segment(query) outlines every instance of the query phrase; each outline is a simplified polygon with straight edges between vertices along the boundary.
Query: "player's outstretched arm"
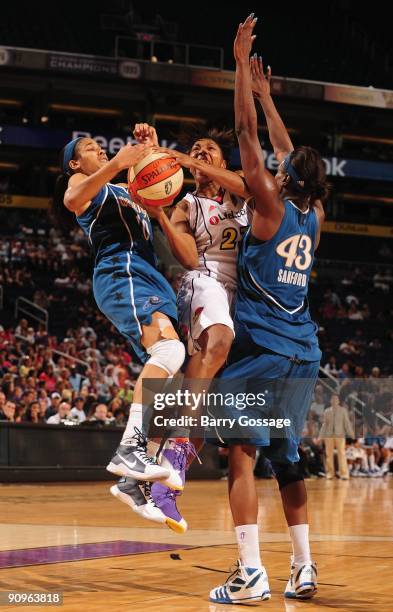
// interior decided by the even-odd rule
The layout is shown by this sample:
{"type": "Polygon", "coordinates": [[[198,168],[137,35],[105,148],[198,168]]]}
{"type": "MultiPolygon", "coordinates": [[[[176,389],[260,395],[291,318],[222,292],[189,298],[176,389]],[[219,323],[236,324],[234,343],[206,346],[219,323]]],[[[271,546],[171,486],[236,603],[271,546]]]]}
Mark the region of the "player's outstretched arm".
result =
{"type": "Polygon", "coordinates": [[[250,59],[250,69],[253,95],[260,103],[266,119],[270,140],[277,160],[281,162],[294,148],[287,130],[276,108],[270,92],[271,69],[268,65],[266,77],[264,71],[262,57],[258,58],[256,52],[250,59]]]}
{"type": "Polygon", "coordinates": [[[170,156],[175,157],[179,164],[186,168],[190,169],[199,170],[213,181],[217,183],[224,189],[235,195],[245,199],[251,196],[243,180],[239,174],[230,170],[213,166],[201,160],[192,157],[186,154],[173,149],[160,147],[155,149],[158,152],[166,153],[170,156]]]}
{"type": "Polygon", "coordinates": [[[100,190],[104,185],[115,177],[120,171],[138,163],[151,149],[143,145],[133,145],[127,144],[119,150],[115,157],[94,173],[88,176],[84,174],[80,173],[73,174],[69,179],[68,188],[65,193],[64,200],[64,205],[71,211],[78,215],[87,207],[92,198],[97,195],[100,190]]]}
{"type": "MultiPolygon", "coordinates": [[[[257,115],[252,93],[249,57],[254,37],[252,33],[256,23],[252,13],[239,27],[234,44],[234,53],[236,61],[235,92],[235,127],[238,138],[243,171],[249,190],[255,199],[256,209],[260,216],[270,221],[269,225],[278,225],[281,221],[283,212],[277,186],[273,177],[265,168],[263,153],[258,137],[257,126],[257,115]]],[[[267,233],[271,234],[274,228],[270,226],[267,233]]],[[[263,240],[263,236],[258,236],[263,240]]]]}

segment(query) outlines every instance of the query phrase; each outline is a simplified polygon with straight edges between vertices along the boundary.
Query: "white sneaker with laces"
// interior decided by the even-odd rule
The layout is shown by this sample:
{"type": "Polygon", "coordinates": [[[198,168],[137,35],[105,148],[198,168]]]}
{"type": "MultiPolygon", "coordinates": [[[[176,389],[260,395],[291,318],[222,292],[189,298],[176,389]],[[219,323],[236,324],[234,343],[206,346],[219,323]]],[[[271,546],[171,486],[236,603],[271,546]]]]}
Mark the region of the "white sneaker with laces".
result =
{"type": "Polygon", "coordinates": [[[295,564],[292,557],[291,560],[291,568],[290,577],[284,592],[284,597],[291,599],[309,599],[313,597],[317,591],[317,572],[316,563],[300,564],[295,564]]]}
{"type": "Polygon", "coordinates": [[[263,600],[267,600],[271,598],[271,594],[266,571],[264,567],[256,568],[243,567],[238,559],[236,569],[228,578],[224,584],[211,590],[209,598],[211,602],[222,604],[231,604],[239,602],[263,600]]]}

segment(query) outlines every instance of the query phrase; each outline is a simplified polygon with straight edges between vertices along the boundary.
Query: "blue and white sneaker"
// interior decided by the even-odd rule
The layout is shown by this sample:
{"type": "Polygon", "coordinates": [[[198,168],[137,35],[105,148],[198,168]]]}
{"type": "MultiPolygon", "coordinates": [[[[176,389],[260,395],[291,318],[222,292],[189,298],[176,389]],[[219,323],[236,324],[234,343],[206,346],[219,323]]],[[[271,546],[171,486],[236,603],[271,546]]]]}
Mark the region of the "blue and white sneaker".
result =
{"type": "Polygon", "coordinates": [[[317,593],[317,572],[316,563],[304,564],[295,564],[292,557],[291,560],[291,570],[290,577],[284,592],[284,597],[291,599],[310,599],[317,593]]]}
{"type": "Polygon", "coordinates": [[[271,594],[266,571],[264,567],[256,568],[244,567],[238,559],[235,571],[230,575],[224,584],[211,590],[209,598],[211,602],[222,604],[231,604],[239,602],[263,600],[267,600],[271,598],[271,594]]]}

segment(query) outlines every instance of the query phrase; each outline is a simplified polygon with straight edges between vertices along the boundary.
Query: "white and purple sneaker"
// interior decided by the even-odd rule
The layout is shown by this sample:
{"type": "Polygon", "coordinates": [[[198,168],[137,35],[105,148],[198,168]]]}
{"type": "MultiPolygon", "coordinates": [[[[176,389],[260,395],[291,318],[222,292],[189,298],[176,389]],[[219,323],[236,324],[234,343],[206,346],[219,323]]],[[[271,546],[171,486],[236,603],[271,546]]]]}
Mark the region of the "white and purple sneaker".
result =
{"type": "Polygon", "coordinates": [[[199,459],[194,446],[187,438],[169,438],[166,442],[158,458],[158,463],[162,469],[169,470],[169,477],[164,479],[160,479],[160,483],[176,491],[183,491],[185,484],[185,475],[189,454],[199,459]]]}
{"type": "Polygon", "coordinates": [[[162,513],[166,518],[165,523],[166,521],[167,526],[176,532],[181,534],[185,533],[188,527],[187,523],[178,510],[176,502],[176,498],[181,494],[180,491],[175,491],[164,485],[159,482],[155,482],[151,488],[151,494],[154,504],[162,513]]]}

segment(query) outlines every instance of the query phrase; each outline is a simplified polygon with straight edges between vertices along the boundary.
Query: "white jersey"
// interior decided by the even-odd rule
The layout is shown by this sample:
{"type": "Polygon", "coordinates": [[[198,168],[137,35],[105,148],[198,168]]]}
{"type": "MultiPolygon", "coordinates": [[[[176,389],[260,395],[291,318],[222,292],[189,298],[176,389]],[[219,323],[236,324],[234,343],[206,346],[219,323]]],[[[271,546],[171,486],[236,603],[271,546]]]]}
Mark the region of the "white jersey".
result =
{"type": "Polygon", "coordinates": [[[237,279],[237,258],[238,248],[242,235],[250,223],[250,210],[245,200],[226,191],[222,191],[220,195],[214,199],[197,195],[197,192],[187,193],[184,198],[188,205],[188,216],[190,227],[195,239],[197,247],[199,264],[197,270],[201,273],[217,280],[222,283],[235,287],[237,279]]]}

